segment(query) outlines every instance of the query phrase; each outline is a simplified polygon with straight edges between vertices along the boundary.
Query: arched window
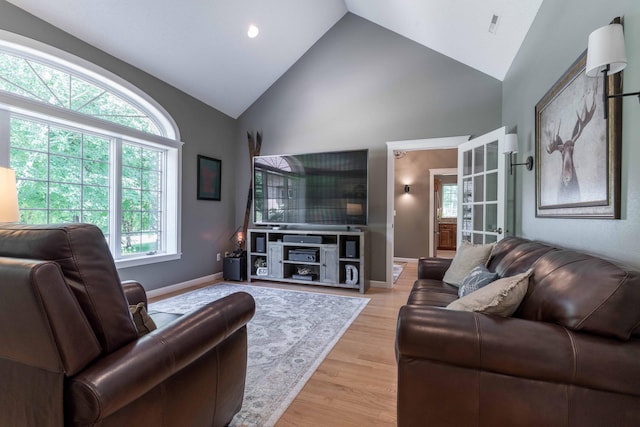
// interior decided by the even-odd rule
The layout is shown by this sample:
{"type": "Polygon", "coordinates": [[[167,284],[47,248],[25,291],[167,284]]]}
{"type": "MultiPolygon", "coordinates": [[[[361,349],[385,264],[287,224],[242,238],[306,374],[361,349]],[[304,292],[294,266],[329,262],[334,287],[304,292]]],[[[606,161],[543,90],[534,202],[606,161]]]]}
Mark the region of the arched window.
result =
{"type": "Polygon", "coordinates": [[[150,97],[126,81],[95,65],[47,45],[8,32],[0,31],[0,165],[7,164],[16,171],[21,222],[32,224],[70,222],[86,222],[98,225],[105,235],[118,266],[123,267],[179,258],[180,176],[181,144],[177,127],[167,112],[150,97]]]}

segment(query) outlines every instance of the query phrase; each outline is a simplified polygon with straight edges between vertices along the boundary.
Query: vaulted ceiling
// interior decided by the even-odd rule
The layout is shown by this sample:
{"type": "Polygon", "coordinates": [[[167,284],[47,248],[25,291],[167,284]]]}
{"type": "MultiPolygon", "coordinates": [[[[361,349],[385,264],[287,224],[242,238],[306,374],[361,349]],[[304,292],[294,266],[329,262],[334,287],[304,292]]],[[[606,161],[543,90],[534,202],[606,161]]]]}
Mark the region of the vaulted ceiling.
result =
{"type": "Polygon", "coordinates": [[[236,119],[277,80],[346,13],[351,12],[500,80],[504,78],[543,0],[231,0],[121,0],[99,1],[75,0],[7,0],[13,4],[106,52],[153,75],[236,119]],[[259,35],[252,39],[246,35],[250,23],[259,26],[259,35]]]}

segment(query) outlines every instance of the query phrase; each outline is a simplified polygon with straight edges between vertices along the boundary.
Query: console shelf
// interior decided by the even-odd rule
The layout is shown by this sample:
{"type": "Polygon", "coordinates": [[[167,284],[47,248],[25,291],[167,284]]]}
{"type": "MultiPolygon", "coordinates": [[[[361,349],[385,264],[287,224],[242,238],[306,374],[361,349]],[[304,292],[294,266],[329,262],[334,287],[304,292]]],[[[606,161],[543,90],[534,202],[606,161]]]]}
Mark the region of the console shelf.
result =
{"type": "Polygon", "coordinates": [[[249,229],[248,234],[248,252],[247,275],[249,282],[253,280],[269,280],[283,282],[357,289],[361,293],[365,293],[369,288],[369,282],[367,266],[366,231],[357,231],[254,229],[249,229]]]}

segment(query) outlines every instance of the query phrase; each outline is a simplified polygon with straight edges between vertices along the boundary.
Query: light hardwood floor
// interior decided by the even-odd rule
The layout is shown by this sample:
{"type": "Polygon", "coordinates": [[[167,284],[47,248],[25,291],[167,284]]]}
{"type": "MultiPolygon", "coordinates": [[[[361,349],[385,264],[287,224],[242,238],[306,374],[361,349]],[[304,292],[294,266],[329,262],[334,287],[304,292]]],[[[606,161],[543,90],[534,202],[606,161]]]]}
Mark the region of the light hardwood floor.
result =
{"type": "MultiPolygon", "coordinates": [[[[398,310],[406,301],[417,274],[417,264],[408,262],[392,289],[371,288],[364,296],[370,298],[370,302],[352,324],[325,359],[277,423],[277,427],[334,426],[396,426],[396,409],[397,373],[395,357],[395,332],[398,310]]],[[[265,286],[355,296],[361,296],[353,291],[322,287],[279,284],[272,282],[262,282],[265,286]]],[[[163,299],[174,295],[163,295],[163,299]]],[[[259,281],[251,285],[260,285],[259,281]]]]}

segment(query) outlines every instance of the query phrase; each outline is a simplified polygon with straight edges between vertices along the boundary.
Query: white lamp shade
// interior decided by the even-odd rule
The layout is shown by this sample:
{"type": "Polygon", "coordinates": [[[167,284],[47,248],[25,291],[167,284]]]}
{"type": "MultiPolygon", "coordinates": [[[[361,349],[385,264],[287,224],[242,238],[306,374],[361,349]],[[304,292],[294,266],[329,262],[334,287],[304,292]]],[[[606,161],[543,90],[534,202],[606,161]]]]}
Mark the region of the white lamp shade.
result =
{"type": "Polygon", "coordinates": [[[506,134],[505,137],[503,151],[504,154],[515,153],[519,152],[518,151],[518,139],[517,134],[506,134]]]}
{"type": "Polygon", "coordinates": [[[0,167],[0,222],[17,222],[19,219],[16,181],[15,172],[11,169],[0,167]]]}
{"type": "Polygon", "coordinates": [[[598,77],[608,64],[610,67],[608,74],[613,74],[621,71],[627,66],[627,59],[625,51],[623,28],[621,24],[611,24],[597,29],[590,34],[588,40],[588,49],[586,65],[586,75],[590,77],[598,77]]]}

